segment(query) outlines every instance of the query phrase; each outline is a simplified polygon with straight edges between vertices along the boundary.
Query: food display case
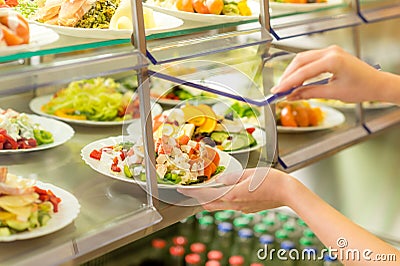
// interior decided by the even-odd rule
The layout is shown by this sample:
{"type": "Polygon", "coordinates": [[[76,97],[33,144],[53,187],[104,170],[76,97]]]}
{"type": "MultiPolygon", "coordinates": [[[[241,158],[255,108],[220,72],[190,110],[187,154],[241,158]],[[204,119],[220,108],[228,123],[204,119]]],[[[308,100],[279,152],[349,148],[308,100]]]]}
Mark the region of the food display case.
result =
{"type": "MultiPolygon", "coordinates": [[[[154,102],[150,100],[150,85],[148,77],[159,82],[180,84],[220,96],[221,102],[233,100],[247,102],[261,110],[263,117],[260,121],[265,132],[259,140],[262,145],[256,149],[231,155],[240,164],[234,169],[267,165],[289,172],[303,168],[373,136],[397,124],[400,119],[400,112],[397,106],[380,106],[364,104],[339,106],[339,119],[335,110],[332,116],[342,122],[307,133],[276,127],[274,105],[268,105],[269,89],[276,83],[285,67],[296,52],[332,43],[340,44],[357,56],[372,64],[380,63],[384,70],[396,72],[400,56],[395,48],[391,56],[378,51],[384,47],[396,47],[398,32],[396,24],[400,15],[398,1],[330,1],[319,4],[288,4],[248,0],[253,15],[243,17],[235,16],[188,14],[155,6],[147,2],[131,1],[134,31],[127,31],[92,29],[83,30],[32,22],[32,37],[37,33],[35,43],[13,48],[0,47],[0,108],[11,108],[20,112],[40,114],[42,101],[35,105],[38,98],[51,95],[75,81],[100,77],[110,77],[118,81],[128,77],[138,82],[134,86],[141,102],[139,109],[140,117],[136,119],[139,134],[144,135],[145,151],[154,149],[150,111],[155,113],[154,102]],[[155,21],[159,24],[153,29],[144,29],[143,7],[154,9],[155,21]],[[220,87],[214,87],[203,80],[219,83],[220,87]],[[225,81],[228,89],[220,89],[225,81]],[[239,85],[232,89],[231,82],[239,85]],[[370,42],[371,38],[382,42],[370,42]]],[[[122,121],[115,123],[94,123],[61,119],[73,129],[73,136],[57,146],[35,151],[0,152],[0,165],[8,167],[9,172],[50,184],[69,192],[78,200],[79,213],[68,225],[20,238],[5,238],[0,244],[0,265],[78,265],[165,228],[201,210],[194,201],[179,194],[174,188],[158,188],[154,167],[146,167],[146,174],[151,177],[140,185],[119,180],[90,167],[85,162],[84,147],[96,141],[127,134],[130,123],[122,121]]],[[[145,160],[148,166],[154,163],[154,156],[147,156],[145,160]]],[[[161,104],[162,109],[169,109],[172,105],[161,104]]]]}

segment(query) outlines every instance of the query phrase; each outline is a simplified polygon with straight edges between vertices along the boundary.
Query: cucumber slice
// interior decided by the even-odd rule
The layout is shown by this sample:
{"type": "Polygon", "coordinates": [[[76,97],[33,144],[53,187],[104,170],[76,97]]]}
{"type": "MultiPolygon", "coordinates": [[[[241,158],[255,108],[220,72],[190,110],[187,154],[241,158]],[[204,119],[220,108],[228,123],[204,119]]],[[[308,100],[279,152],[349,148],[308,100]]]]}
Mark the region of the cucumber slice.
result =
{"type": "Polygon", "coordinates": [[[222,144],[223,150],[226,151],[233,151],[253,146],[257,144],[256,139],[255,141],[254,137],[250,134],[246,133],[236,134],[230,134],[231,138],[230,139],[226,139],[222,144]]]}
{"type": "Polygon", "coordinates": [[[229,133],[227,132],[221,131],[217,131],[219,132],[213,132],[210,137],[211,137],[211,139],[215,141],[217,143],[222,143],[228,139],[229,135],[229,133]]]}

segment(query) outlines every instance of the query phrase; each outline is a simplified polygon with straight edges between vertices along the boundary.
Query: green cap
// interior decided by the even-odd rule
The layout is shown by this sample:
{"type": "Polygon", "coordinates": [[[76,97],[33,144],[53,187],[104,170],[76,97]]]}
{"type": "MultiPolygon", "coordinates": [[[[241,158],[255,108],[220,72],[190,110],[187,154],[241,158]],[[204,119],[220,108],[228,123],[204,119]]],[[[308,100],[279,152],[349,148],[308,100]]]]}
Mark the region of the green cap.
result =
{"type": "Polygon", "coordinates": [[[278,216],[278,220],[281,221],[285,222],[286,221],[289,219],[289,215],[284,213],[279,212],[277,215],[278,216]]]}
{"type": "Polygon", "coordinates": [[[308,228],[306,229],[304,229],[303,234],[305,237],[314,238],[315,236],[314,232],[310,229],[308,228]]]}
{"type": "Polygon", "coordinates": [[[275,222],[273,218],[269,217],[265,217],[262,219],[262,223],[266,224],[268,226],[274,226],[275,224],[275,222]]]}
{"type": "Polygon", "coordinates": [[[263,211],[259,211],[258,214],[262,216],[266,216],[269,212],[269,210],[261,210],[263,211]]]}
{"type": "Polygon", "coordinates": [[[287,223],[284,223],[282,227],[283,227],[283,229],[289,232],[293,232],[295,231],[295,227],[293,223],[289,222],[285,222],[287,223]]]}
{"type": "Polygon", "coordinates": [[[199,219],[199,224],[202,225],[213,225],[214,221],[214,218],[212,216],[208,215],[206,216],[204,216],[199,219]]]}
{"type": "Polygon", "coordinates": [[[303,220],[300,218],[297,219],[297,224],[303,227],[307,227],[307,225],[304,220],[303,220]]]}
{"type": "Polygon", "coordinates": [[[210,212],[206,210],[204,210],[195,214],[196,219],[200,219],[200,218],[205,216],[210,215],[210,212]]]}
{"type": "Polygon", "coordinates": [[[305,237],[301,237],[299,241],[300,245],[305,246],[312,246],[313,244],[313,240],[311,238],[305,237]]]}
{"type": "Polygon", "coordinates": [[[255,216],[255,214],[253,213],[245,213],[240,216],[243,217],[247,218],[251,221],[253,221],[253,220],[255,216]]]}
{"type": "Polygon", "coordinates": [[[248,218],[244,217],[238,217],[234,219],[233,223],[236,228],[241,228],[248,227],[250,222],[248,218]]]}
{"type": "Polygon", "coordinates": [[[264,233],[268,232],[268,226],[262,223],[257,223],[253,228],[254,232],[262,234],[266,234],[264,233]]]}
{"type": "Polygon", "coordinates": [[[230,213],[223,211],[219,211],[214,214],[214,217],[216,221],[221,222],[229,221],[231,218],[232,217],[230,213]]]}
{"type": "Polygon", "coordinates": [[[224,212],[228,213],[233,217],[236,213],[236,211],[234,210],[224,210],[224,212]]]}
{"type": "Polygon", "coordinates": [[[288,235],[286,231],[281,229],[279,231],[278,229],[275,233],[275,237],[278,239],[287,239],[288,237],[288,235]]]}

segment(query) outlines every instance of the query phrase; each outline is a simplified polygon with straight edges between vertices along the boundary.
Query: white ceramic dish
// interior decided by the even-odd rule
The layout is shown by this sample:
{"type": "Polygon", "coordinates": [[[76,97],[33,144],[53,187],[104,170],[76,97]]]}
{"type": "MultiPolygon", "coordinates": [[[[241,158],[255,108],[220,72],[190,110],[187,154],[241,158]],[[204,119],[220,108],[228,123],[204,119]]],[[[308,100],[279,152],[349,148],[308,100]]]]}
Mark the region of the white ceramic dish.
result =
{"type": "MultiPolygon", "coordinates": [[[[331,107],[343,110],[352,110],[356,107],[356,103],[347,103],[337,100],[311,100],[314,102],[325,105],[331,107]]],[[[392,107],[396,106],[395,104],[384,102],[363,102],[363,108],[367,109],[368,110],[383,109],[392,107]]]]}
{"type": "Polygon", "coordinates": [[[37,180],[37,185],[41,188],[46,190],[50,189],[57,197],[61,198],[61,202],[59,204],[59,211],[53,214],[47,225],[33,230],[10,235],[11,236],[0,236],[0,242],[8,242],[17,240],[21,240],[34,238],[50,234],[59,230],[65,227],[74,221],[78,215],[80,211],[80,205],[77,199],[73,194],[54,185],[47,183],[43,183],[37,180]]]}
{"type": "Polygon", "coordinates": [[[329,0],[325,3],[309,3],[305,4],[297,3],[288,3],[274,2],[270,1],[269,3],[272,10],[281,10],[297,12],[301,12],[312,11],[318,9],[324,8],[331,7],[343,4],[343,0],[329,0]]]}
{"type": "Polygon", "coordinates": [[[248,5],[252,12],[252,15],[248,16],[230,16],[224,15],[204,14],[188,12],[172,9],[151,4],[147,3],[143,3],[143,5],[154,10],[167,14],[171,15],[184,20],[212,23],[219,23],[238,22],[242,21],[258,19],[260,12],[260,7],[258,2],[253,0],[248,1],[248,5]]]}
{"type": "MultiPolygon", "coordinates": [[[[127,136],[118,136],[98,140],[91,143],[82,148],[81,153],[82,160],[94,170],[104,175],[112,178],[118,180],[130,183],[138,184],[142,185],[146,185],[146,182],[141,181],[126,177],[123,173],[115,173],[110,171],[110,165],[106,165],[97,160],[90,158],[90,153],[95,149],[100,149],[107,146],[112,146],[118,144],[124,140],[126,141],[127,136]]],[[[220,165],[226,167],[223,173],[239,171],[239,170],[243,169],[239,161],[225,152],[218,151],[220,158],[220,165]]],[[[211,180],[201,184],[188,186],[178,185],[174,185],[158,184],[158,187],[162,189],[176,189],[182,187],[186,188],[195,187],[201,187],[220,186],[220,184],[215,182],[215,176],[211,180]]]]}
{"type": "MultiPolygon", "coordinates": [[[[53,95],[46,95],[40,96],[35,98],[30,101],[29,106],[32,111],[40,115],[49,117],[70,123],[75,124],[87,126],[110,126],[123,125],[131,122],[136,119],[120,121],[97,121],[83,120],[79,120],[64,118],[48,114],[42,111],[41,108],[42,106],[50,101],[53,95]]],[[[154,116],[160,114],[163,110],[160,105],[156,103],[152,103],[152,115],[154,116]]]]}
{"type": "Polygon", "coordinates": [[[43,144],[33,148],[28,149],[6,150],[0,150],[0,154],[8,154],[21,153],[37,151],[53,148],[63,144],[73,137],[74,131],[71,126],[63,122],[54,119],[33,115],[28,114],[28,118],[29,117],[33,123],[38,123],[44,130],[48,131],[53,134],[54,142],[49,144],[43,144]]]}
{"type": "Polygon", "coordinates": [[[60,36],[54,31],[46,27],[33,24],[29,24],[30,30],[30,40],[29,44],[25,44],[12,46],[0,46],[0,55],[5,56],[3,55],[13,54],[19,52],[30,52],[34,51],[39,50],[42,46],[50,44],[58,40],[60,36]]]}
{"type": "MultiPolygon", "coordinates": [[[[324,114],[324,118],[323,122],[319,125],[318,126],[302,127],[291,127],[277,126],[277,128],[278,132],[285,133],[290,133],[307,132],[323,130],[333,128],[340,125],[345,122],[345,118],[344,114],[337,110],[336,109],[320,105],[318,105],[321,109],[324,114]]],[[[314,107],[316,105],[310,104],[314,107]]]]}
{"type": "MultiPolygon", "coordinates": [[[[45,26],[51,29],[60,34],[70,36],[83,38],[104,39],[124,39],[131,38],[132,30],[120,30],[106,29],[102,29],[90,28],[92,29],[84,28],[78,28],[62,26],[52,25],[36,22],[39,25],[45,26]]],[[[178,27],[184,24],[182,20],[173,16],[157,12],[154,12],[154,16],[156,27],[145,30],[147,35],[149,35],[164,31],[173,29],[178,27]]]]}

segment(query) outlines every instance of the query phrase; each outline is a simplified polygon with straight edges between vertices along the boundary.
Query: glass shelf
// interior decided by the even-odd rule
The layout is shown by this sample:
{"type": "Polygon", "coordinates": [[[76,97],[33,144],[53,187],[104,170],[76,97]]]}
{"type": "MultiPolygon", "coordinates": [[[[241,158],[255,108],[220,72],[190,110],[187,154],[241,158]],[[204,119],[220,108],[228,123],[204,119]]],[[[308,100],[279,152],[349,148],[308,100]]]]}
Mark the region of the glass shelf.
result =
{"type": "Polygon", "coordinates": [[[284,16],[275,18],[271,18],[271,34],[278,40],[284,39],[331,30],[354,26],[361,24],[363,21],[352,8],[346,5],[333,8],[320,10],[308,13],[303,13],[293,14],[290,16],[284,16]]]}
{"type": "Polygon", "coordinates": [[[9,95],[16,94],[34,89],[38,87],[43,86],[65,83],[74,80],[87,78],[126,71],[137,70],[148,65],[148,60],[137,51],[130,46],[126,47],[113,47],[113,49],[89,51],[85,53],[69,54],[52,58],[44,57],[41,64],[39,58],[33,58],[25,64],[3,64],[0,76],[2,87],[0,90],[0,95],[9,95]],[[116,66],[111,69],[110,66],[116,66]]]}
{"type": "Polygon", "coordinates": [[[400,1],[396,0],[385,0],[377,1],[369,0],[363,1],[361,0],[359,4],[359,14],[365,22],[371,22],[398,17],[400,16],[400,1]]]}

